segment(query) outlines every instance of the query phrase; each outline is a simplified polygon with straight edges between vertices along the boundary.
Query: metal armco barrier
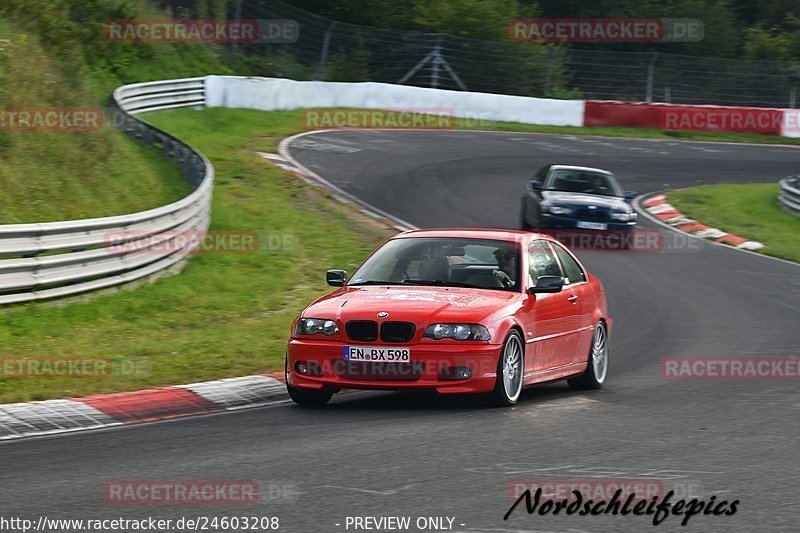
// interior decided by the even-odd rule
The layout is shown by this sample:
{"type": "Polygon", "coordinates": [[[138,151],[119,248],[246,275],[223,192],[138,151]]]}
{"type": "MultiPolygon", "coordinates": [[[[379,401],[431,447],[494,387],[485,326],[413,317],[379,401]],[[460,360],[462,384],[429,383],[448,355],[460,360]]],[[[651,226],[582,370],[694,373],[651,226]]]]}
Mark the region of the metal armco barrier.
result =
{"type": "Polygon", "coordinates": [[[778,201],[783,208],[796,216],[800,217],[800,176],[790,176],[780,181],[780,189],[778,197],[778,201]]]}
{"type": "Polygon", "coordinates": [[[210,223],[210,210],[214,170],[209,161],[199,152],[173,136],[135,117],[138,113],[183,107],[203,107],[205,100],[205,86],[204,77],[143,83],[123,86],[115,90],[110,106],[110,115],[116,127],[138,141],[160,149],[177,164],[195,188],[188,196],[174,203],[142,212],[118,216],[80,220],[26,224],[0,225],[0,305],[67,296],[130,282],[157,273],[178,263],[198,245],[197,241],[184,245],[184,235],[204,235],[210,223]]]}

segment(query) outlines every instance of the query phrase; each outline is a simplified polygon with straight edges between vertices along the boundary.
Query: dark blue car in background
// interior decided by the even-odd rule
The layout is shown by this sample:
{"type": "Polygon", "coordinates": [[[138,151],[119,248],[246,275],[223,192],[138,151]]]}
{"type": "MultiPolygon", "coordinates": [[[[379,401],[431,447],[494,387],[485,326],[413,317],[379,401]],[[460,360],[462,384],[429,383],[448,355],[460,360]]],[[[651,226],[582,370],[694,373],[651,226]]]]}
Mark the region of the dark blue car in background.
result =
{"type": "Polygon", "coordinates": [[[610,231],[630,230],[635,227],[638,216],[628,201],[637,195],[633,192],[624,192],[612,173],[601,169],[577,166],[552,164],[541,168],[528,184],[527,193],[522,197],[521,216],[521,228],[527,230],[552,229],[568,229],[610,231]]]}

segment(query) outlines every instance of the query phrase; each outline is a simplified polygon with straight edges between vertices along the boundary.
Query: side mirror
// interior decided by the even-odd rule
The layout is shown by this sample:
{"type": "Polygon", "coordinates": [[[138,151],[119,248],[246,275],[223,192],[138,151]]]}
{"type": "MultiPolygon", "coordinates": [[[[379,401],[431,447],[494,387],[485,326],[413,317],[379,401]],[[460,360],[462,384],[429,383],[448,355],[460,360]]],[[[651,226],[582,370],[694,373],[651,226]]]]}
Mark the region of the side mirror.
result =
{"type": "Polygon", "coordinates": [[[330,269],[326,273],[326,281],[328,285],[333,286],[341,287],[346,283],[347,279],[347,272],[343,270],[330,269]]]}
{"type": "Polygon", "coordinates": [[[635,198],[637,195],[637,193],[633,191],[626,191],[624,194],[624,198],[627,200],[631,200],[635,198]]]}
{"type": "Polygon", "coordinates": [[[528,293],[534,294],[541,293],[557,293],[562,291],[564,283],[564,278],[560,276],[540,276],[536,281],[535,286],[528,289],[528,293]]]}
{"type": "Polygon", "coordinates": [[[529,183],[529,189],[534,190],[541,190],[542,188],[542,182],[541,182],[537,180],[531,180],[529,183]]]}

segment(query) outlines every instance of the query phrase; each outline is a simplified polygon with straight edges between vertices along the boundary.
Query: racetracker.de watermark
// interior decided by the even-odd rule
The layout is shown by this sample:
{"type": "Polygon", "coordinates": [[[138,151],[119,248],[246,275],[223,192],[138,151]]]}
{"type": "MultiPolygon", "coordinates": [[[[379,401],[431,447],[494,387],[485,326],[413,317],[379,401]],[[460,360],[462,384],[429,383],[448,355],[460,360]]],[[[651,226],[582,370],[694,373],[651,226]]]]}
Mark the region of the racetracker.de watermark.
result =
{"type": "Polygon", "coordinates": [[[137,254],[170,255],[174,253],[215,254],[249,254],[286,252],[295,250],[299,243],[299,237],[292,233],[268,231],[244,230],[170,230],[155,234],[141,230],[115,230],[104,233],[104,244],[107,251],[113,254],[137,254]]]}
{"type": "Polygon", "coordinates": [[[686,130],[752,132],[777,135],[800,134],[800,110],[792,109],[766,109],[739,107],[705,106],[665,106],[659,115],[659,127],[668,130],[686,130]]]}
{"type": "Polygon", "coordinates": [[[660,359],[660,374],[662,378],[672,380],[756,380],[777,381],[800,380],[800,356],[699,356],[695,357],[677,356],[670,356],[660,359]]]}
{"type": "Polygon", "coordinates": [[[136,504],[143,505],[251,505],[265,502],[269,503],[290,502],[297,501],[300,492],[296,483],[280,481],[232,480],[205,479],[201,480],[149,480],[110,480],[103,485],[103,498],[106,503],[111,504],[132,505],[136,504]]]}
{"type": "Polygon", "coordinates": [[[471,375],[483,375],[496,370],[497,363],[485,358],[460,357],[457,364],[451,359],[429,359],[406,362],[392,362],[375,360],[371,361],[360,361],[340,359],[310,360],[296,361],[293,370],[297,375],[316,377],[337,375],[343,378],[362,378],[367,377],[371,379],[389,381],[402,381],[412,378],[424,376],[447,376],[452,378],[456,368],[468,368],[471,375]],[[298,372],[297,364],[302,364],[306,369],[302,372],[298,372]]]}
{"type": "Polygon", "coordinates": [[[541,496],[545,498],[574,501],[578,493],[584,498],[602,500],[611,498],[617,490],[622,490],[622,496],[626,497],[630,494],[638,494],[645,498],[656,496],[664,493],[664,482],[660,480],[634,479],[544,479],[514,480],[509,483],[509,499],[515,501],[527,490],[534,492],[541,488],[541,496]]]}
{"type": "Polygon", "coordinates": [[[515,42],[635,42],[648,43],[671,42],[698,42],[704,38],[704,22],[698,19],[683,19],[663,18],[641,19],[611,18],[600,19],[580,18],[561,19],[532,18],[528,19],[514,19],[509,22],[509,39],[515,42]]]}
{"type": "Polygon", "coordinates": [[[238,20],[194,19],[182,20],[113,20],[104,24],[104,37],[109,42],[152,43],[234,43],[266,43],[283,44],[296,42],[299,37],[299,25],[296,21],[287,19],[238,20]]]}
{"type": "Polygon", "coordinates": [[[455,128],[455,113],[453,109],[437,108],[409,108],[405,109],[346,110],[303,110],[302,115],[302,125],[305,130],[326,129],[451,129],[455,128]]]}
{"type": "Polygon", "coordinates": [[[73,378],[87,378],[100,379],[118,376],[141,377],[150,374],[150,359],[145,357],[130,358],[110,357],[47,356],[19,357],[0,356],[0,379],[25,378],[43,379],[48,378],[60,379],[73,378]]]}
{"type": "Polygon", "coordinates": [[[12,109],[0,109],[0,131],[32,131],[63,132],[90,131],[100,129],[103,125],[103,110],[98,108],[16,108],[12,109]]]}
{"type": "Polygon", "coordinates": [[[568,247],[575,250],[586,250],[616,252],[661,253],[692,253],[701,251],[705,245],[704,241],[679,233],[635,228],[628,230],[592,230],[570,229],[543,229],[536,232],[549,235],[568,247]]]}

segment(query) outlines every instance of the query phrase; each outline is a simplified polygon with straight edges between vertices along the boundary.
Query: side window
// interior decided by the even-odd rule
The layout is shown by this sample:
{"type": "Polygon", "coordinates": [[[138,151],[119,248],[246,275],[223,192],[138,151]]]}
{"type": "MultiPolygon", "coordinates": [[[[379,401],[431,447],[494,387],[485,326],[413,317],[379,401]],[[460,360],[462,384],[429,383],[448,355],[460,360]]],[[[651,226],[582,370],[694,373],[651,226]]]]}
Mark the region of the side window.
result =
{"type": "Polygon", "coordinates": [[[584,271],[577,262],[564,248],[559,245],[553,244],[566,276],[569,280],[570,283],[578,283],[587,280],[584,271]]]}
{"type": "Polygon", "coordinates": [[[534,177],[534,179],[539,180],[537,181],[543,182],[545,178],[546,178],[548,174],[550,169],[550,165],[547,165],[539,170],[534,177]]]}
{"type": "Polygon", "coordinates": [[[535,283],[539,276],[564,276],[555,256],[549,244],[543,240],[536,240],[530,244],[528,253],[529,271],[531,279],[531,283],[535,283]]]}

